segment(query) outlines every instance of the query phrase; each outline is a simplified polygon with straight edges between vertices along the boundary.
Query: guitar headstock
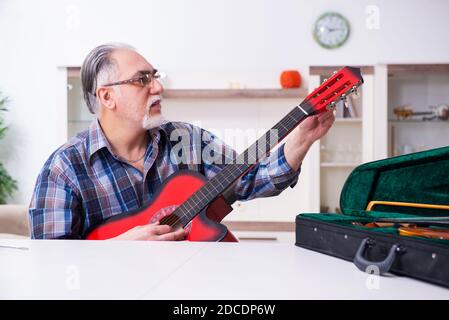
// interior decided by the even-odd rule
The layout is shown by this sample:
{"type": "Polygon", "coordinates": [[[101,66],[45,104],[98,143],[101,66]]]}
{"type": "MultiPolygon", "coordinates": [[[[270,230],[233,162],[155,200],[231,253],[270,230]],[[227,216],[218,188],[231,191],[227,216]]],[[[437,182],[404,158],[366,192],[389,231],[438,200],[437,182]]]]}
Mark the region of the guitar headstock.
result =
{"type": "Polygon", "coordinates": [[[324,81],[320,86],[307,96],[301,105],[306,108],[312,114],[320,113],[330,109],[335,109],[337,101],[345,100],[347,95],[356,92],[358,87],[364,82],[361,73],[360,68],[350,67],[344,67],[339,70],[334,72],[332,76],[324,81]]]}

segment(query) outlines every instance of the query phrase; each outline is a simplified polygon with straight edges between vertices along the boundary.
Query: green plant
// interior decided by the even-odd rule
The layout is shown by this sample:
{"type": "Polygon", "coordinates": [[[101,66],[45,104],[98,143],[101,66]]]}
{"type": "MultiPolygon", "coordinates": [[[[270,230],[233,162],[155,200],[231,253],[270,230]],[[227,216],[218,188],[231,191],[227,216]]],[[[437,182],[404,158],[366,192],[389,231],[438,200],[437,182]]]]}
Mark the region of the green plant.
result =
{"type": "MultiPolygon", "coordinates": [[[[0,162],[0,204],[5,204],[8,197],[12,195],[12,194],[17,188],[17,182],[13,179],[11,177],[6,170],[0,162]]],[[[7,110],[6,105],[8,101],[8,98],[2,96],[0,91],[0,139],[2,139],[7,131],[7,127],[4,120],[3,115],[7,110]]]]}

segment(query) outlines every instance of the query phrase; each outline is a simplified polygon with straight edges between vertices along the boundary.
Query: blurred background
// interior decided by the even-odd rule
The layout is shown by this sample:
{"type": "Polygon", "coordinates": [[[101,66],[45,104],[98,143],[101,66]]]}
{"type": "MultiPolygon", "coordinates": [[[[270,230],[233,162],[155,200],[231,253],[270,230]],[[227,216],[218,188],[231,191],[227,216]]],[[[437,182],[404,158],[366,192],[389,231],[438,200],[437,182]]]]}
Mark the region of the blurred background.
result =
{"type": "MultiPolygon", "coordinates": [[[[82,100],[79,75],[79,69],[87,53],[96,46],[108,42],[123,42],[132,45],[152,64],[167,75],[163,111],[168,119],[192,122],[216,133],[240,151],[263,131],[274,124],[338,67],[348,65],[361,66],[366,83],[359,93],[351,98],[349,107],[337,110],[337,121],[327,136],[313,146],[303,165],[300,181],[296,187],[285,191],[280,197],[235,204],[235,211],[227,218],[230,224],[243,231],[293,231],[294,216],[301,212],[340,212],[339,195],[345,179],[359,163],[447,145],[449,92],[449,50],[448,31],[449,2],[444,0],[372,0],[368,1],[330,0],[303,1],[299,0],[182,0],[147,1],[135,0],[119,1],[93,0],[50,1],[0,0],[0,30],[2,46],[0,52],[0,89],[7,111],[0,113],[2,126],[8,128],[0,142],[0,161],[15,184],[4,177],[0,182],[0,190],[7,193],[3,202],[25,206],[29,204],[37,175],[50,154],[77,132],[87,128],[92,118],[82,100]],[[280,80],[283,71],[293,71],[293,79],[280,80]]],[[[267,239],[278,236],[265,233],[267,239]]]]}

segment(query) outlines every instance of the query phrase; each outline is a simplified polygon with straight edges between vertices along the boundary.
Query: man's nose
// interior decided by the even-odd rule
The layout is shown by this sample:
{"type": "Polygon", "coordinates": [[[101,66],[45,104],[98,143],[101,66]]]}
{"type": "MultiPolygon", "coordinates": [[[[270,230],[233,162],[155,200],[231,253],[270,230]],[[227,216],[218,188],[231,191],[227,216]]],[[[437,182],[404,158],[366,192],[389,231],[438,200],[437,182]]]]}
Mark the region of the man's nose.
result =
{"type": "Polygon", "coordinates": [[[152,95],[157,94],[162,94],[164,90],[163,86],[159,80],[154,78],[151,84],[150,91],[152,95]]]}

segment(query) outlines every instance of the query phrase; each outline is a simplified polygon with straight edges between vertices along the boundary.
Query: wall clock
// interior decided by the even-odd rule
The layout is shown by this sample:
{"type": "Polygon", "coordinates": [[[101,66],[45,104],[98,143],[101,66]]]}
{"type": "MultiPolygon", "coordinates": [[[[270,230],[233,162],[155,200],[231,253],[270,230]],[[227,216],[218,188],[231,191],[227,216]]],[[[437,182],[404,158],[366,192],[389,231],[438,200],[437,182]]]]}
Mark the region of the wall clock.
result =
{"type": "Polygon", "coordinates": [[[325,48],[331,49],[340,47],[345,43],[349,36],[350,28],[348,20],[340,14],[335,12],[327,12],[322,15],[316,20],[313,31],[313,35],[318,44],[325,48]]]}

